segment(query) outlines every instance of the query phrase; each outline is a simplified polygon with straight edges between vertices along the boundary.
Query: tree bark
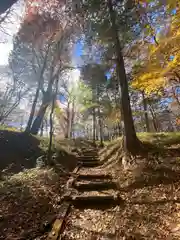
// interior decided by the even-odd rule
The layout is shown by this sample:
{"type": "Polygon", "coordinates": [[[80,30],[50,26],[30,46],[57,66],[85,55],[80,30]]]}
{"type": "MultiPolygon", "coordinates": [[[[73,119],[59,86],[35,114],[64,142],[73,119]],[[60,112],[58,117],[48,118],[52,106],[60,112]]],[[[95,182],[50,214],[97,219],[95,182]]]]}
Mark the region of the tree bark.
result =
{"type": "Polygon", "coordinates": [[[97,92],[96,96],[97,96],[98,107],[97,111],[98,109],[98,118],[99,132],[100,141],[100,145],[103,146],[103,129],[101,116],[100,109],[100,87],[101,86],[97,85],[96,92],[97,92]]]}
{"type": "Polygon", "coordinates": [[[54,77],[50,76],[52,77],[50,78],[46,92],[43,93],[43,96],[42,103],[35,119],[32,125],[30,132],[35,135],[37,135],[40,129],[42,122],[44,118],[45,113],[49,104],[52,100],[52,89],[54,81],[55,80],[54,77]]]}
{"type": "Polygon", "coordinates": [[[75,101],[73,98],[72,105],[72,109],[70,123],[70,140],[72,138],[73,132],[74,123],[75,113],[75,101]]]}
{"type": "Polygon", "coordinates": [[[35,135],[37,135],[39,130],[40,130],[41,125],[44,118],[44,116],[48,106],[52,100],[52,87],[54,80],[55,79],[51,79],[49,82],[46,92],[44,92],[43,96],[42,103],[35,119],[32,125],[30,132],[35,135]]]}
{"type": "Polygon", "coordinates": [[[124,145],[125,151],[129,152],[131,154],[136,154],[140,149],[140,142],[137,137],[136,135],[132,114],[130,103],[128,85],[125,69],[124,60],[122,55],[122,51],[118,34],[118,31],[116,23],[116,14],[113,8],[112,1],[113,0],[108,0],[108,5],[111,23],[112,25],[113,38],[115,50],[116,58],[117,56],[116,63],[116,69],[118,81],[120,85],[121,89],[121,94],[122,112],[124,123],[124,127],[123,125],[124,131],[124,145]]]}
{"type": "MultiPolygon", "coordinates": [[[[50,45],[49,45],[47,50],[46,53],[45,58],[43,62],[42,69],[41,67],[40,73],[38,78],[38,82],[36,92],[32,106],[31,111],[25,132],[30,132],[31,128],[31,127],[35,113],[36,106],[39,96],[40,90],[42,86],[43,82],[43,75],[46,67],[48,55],[50,47],[50,45]]],[[[48,86],[49,88],[49,85],[48,86]]]]}
{"type": "Polygon", "coordinates": [[[100,110],[98,107],[98,116],[99,114],[98,119],[99,126],[100,140],[100,145],[103,146],[103,131],[102,120],[100,114],[100,110]]]}
{"type": "Polygon", "coordinates": [[[34,98],[30,114],[27,125],[25,131],[25,132],[29,132],[31,128],[32,123],[35,113],[36,106],[38,99],[40,91],[40,79],[38,83],[38,84],[34,98]]]}
{"type": "Polygon", "coordinates": [[[147,99],[146,99],[143,91],[142,91],[143,105],[144,111],[144,115],[146,127],[146,131],[149,132],[150,132],[149,121],[148,114],[147,103],[147,99]]]}
{"type": "Polygon", "coordinates": [[[93,141],[95,144],[96,140],[96,120],[95,107],[93,109],[93,141]]]}
{"type": "Polygon", "coordinates": [[[44,129],[44,121],[42,121],[40,132],[40,136],[43,137],[44,129]]]}
{"type": "Polygon", "coordinates": [[[57,77],[55,85],[55,91],[52,98],[52,103],[50,115],[50,122],[49,120],[50,125],[49,136],[50,136],[48,149],[47,160],[47,164],[51,165],[52,163],[52,152],[53,154],[52,150],[53,136],[54,131],[53,126],[53,117],[55,105],[55,101],[57,96],[58,86],[58,77],[57,77]]]}
{"type": "Polygon", "coordinates": [[[66,112],[66,116],[67,114],[66,119],[66,125],[65,134],[65,138],[69,138],[70,128],[70,102],[68,101],[66,112]]]}
{"type": "Polygon", "coordinates": [[[49,104],[49,102],[47,103],[48,102],[43,102],[42,105],[41,105],[37,115],[33,123],[31,128],[30,133],[34,135],[37,135],[39,131],[44,118],[45,113],[49,104]]]}
{"type": "Polygon", "coordinates": [[[158,129],[156,116],[154,112],[154,110],[150,104],[150,110],[152,117],[152,118],[154,129],[157,133],[158,131],[158,129]]]}
{"type": "Polygon", "coordinates": [[[120,137],[122,135],[121,126],[120,122],[118,122],[118,136],[120,137]]]}

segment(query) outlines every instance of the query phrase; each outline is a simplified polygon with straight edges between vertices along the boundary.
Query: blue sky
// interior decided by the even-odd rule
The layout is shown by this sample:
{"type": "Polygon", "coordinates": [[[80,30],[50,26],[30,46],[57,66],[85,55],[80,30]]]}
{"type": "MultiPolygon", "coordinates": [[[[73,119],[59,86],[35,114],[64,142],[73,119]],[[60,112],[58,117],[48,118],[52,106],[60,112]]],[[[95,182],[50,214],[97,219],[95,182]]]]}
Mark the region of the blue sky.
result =
{"type": "Polygon", "coordinates": [[[75,57],[80,57],[82,55],[83,47],[82,41],[77,41],[76,45],[75,46],[75,50],[74,51],[75,57]]]}
{"type": "MultiPolygon", "coordinates": [[[[8,64],[8,60],[9,54],[12,49],[13,45],[13,35],[17,32],[20,25],[23,10],[23,6],[20,2],[16,4],[15,3],[13,7],[14,11],[12,11],[11,15],[8,17],[6,21],[1,24],[0,33],[0,65],[4,65],[8,64]]],[[[1,1],[3,0],[0,0],[1,1]]]]}

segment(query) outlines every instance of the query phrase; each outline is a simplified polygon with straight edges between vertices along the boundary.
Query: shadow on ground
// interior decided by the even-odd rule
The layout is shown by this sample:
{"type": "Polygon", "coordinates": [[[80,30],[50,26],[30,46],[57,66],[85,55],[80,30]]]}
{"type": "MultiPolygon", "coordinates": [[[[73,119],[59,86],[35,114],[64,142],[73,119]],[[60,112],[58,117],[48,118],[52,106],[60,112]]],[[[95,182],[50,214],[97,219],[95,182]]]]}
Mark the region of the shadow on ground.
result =
{"type": "Polygon", "coordinates": [[[59,198],[63,191],[63,188],[67,179],[60,176],[51,169],[32,169],[21,173],[13,175],[11,178],[5,181],[0,183],[0,239],[33,239],[38,236],[41,235],[48,230],[49,225],[53,220],[58,212],[59,205],[57,203],[58,198],[59,198]]]}
{"type": "Polygon", "coordinates": [[[25,168],[27,169],[32,168],[36,166],[36,158],[42,154],[43,154],[43,152],[39,145],[40,145],[40,140],[31,135],[19,132],[16,132],[4,130],[5,131],[0,131],[0,170],[4,169],[8,167],[10,171],[14,172],[15,173],[20,171],[24,169],[25,168]]]}

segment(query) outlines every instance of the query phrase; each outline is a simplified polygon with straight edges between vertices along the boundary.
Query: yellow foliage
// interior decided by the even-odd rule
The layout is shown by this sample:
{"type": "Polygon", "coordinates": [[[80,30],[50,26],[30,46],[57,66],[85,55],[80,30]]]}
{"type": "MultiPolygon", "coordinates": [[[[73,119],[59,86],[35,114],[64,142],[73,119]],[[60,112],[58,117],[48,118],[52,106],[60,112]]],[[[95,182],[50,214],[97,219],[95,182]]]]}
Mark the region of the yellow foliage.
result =
{"type": "Polygon", "coordinates": [[[110,113],[106,119],[107,124],[108,122],[111,123],[118,123],[119,122],[121,118],[121,114],[119,108],[112,107],[114,108],[112,108],[110,113]]]}
{"type": "MultiPolygon", "coordinates": [[[[133,79],[132,86],[137,89],[144,90],[148,94],[156,91],[161,88],[165,87],[165,86],[171,82],[166,80],[170,80],[172,76],[180,70],[180,13],[180,9],[176,8],[176,14],[169,17],[170,24],[165,26],[163,31],[158,39],[158,43],[154,44],[150,43],[146,43],[147,45],[145,48],[149,50],[144,55],[143,63],[143,67],[139,68],[139,71],[135,70],[133,79]]],[[[177,1],[171,1],[169,0],[168,5],[171,10],[175,2],[177,7],[177,1]]]]}
{"type": "Polygon", "coordinates": [[[132,83],[132,87],[133,87],[140,90],[144,90],[147,95],[148,95],[153,92],[157,92],[161,87],[165,85],[166,82],[164,78],[160,76],[159,72],[151,72],[153,73],[148,73],[142,74],[139,76],[134,78],[134,81],[132,83]]]}

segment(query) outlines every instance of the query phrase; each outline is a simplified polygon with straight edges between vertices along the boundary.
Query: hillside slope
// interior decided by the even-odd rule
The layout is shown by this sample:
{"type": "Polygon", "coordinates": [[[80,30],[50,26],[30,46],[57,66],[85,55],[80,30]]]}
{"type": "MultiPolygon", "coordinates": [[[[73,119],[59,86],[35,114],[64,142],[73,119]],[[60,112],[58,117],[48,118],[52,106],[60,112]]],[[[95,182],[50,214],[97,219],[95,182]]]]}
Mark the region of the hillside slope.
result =
{"type": "Polygon", "coordinates": [[[119,237],[118,239],[145,239],[150,240],[156,239],[160,240],[165,239],[180,239],[180,217],[179,219],[180,206],[180,133],[164,133],[150,134],[142,133],[138,136],[142,142],[146,143],[150,148],[146,157],[139,156],[134,159],[133,163],[129,168],[125,170],[122,165],[120,144],[121,139],[116,140],[106,145],[106,147],[100,151],[100,155],[101,159],[104,163],[102,168],[107,170],[106,172],[113,175],[116,180],[121,196],[125,203],[123,207],[117,208],[112,219],[118,226],[122,226],[116,231],[119,237]]]}

